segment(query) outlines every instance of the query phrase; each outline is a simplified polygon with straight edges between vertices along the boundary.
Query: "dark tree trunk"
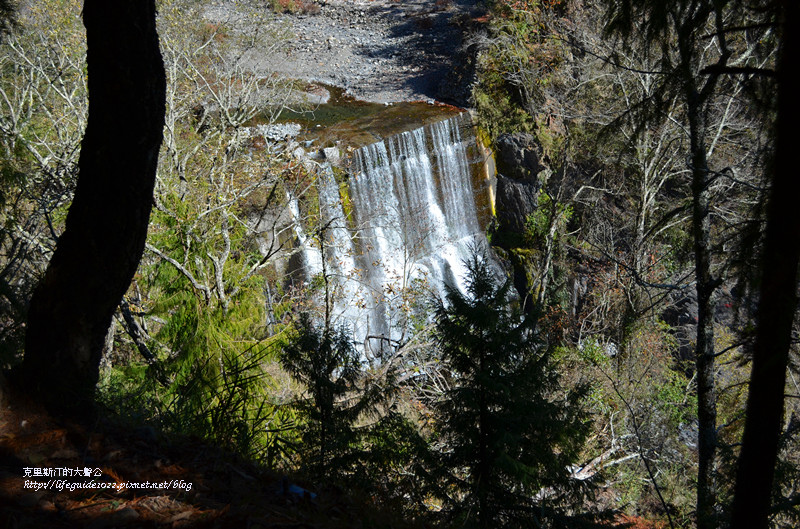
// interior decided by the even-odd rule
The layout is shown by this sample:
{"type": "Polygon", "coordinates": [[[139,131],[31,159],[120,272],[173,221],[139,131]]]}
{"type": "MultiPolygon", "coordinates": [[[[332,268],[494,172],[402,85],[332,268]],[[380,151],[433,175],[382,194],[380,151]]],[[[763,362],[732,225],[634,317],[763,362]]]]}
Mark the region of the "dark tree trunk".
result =
{"type": "Polygon", "coordinates": [[[797,304],[798,263],[800,259],[800,216],[797,211],[798,181],[795,154],[795,125],[793,121],[799,112],[797,95],[800,91],[800,83],[793,70],[800,59],[800,42],[798,6],[794,0],[783,1],[784,14],[783,41],[779,70],[778,107],[775,160],[773,169],[770,201],[768,206],[764,254],[762,260],[760,301],[758,307],[756,339],[754,349],[744,434],[738,470],[733,508],[732,529],[759,529],[768,527],[768,518],[784,410],[784,389],[793,321],[797,304]]]}
{"type": "Polygon", "coordinates": [[[702,140],[704,125],[702,117],[706,113],[691,100],[697,95],[692,94],[688,105],[692,151],[693,232],[695,261],[695,277],[698,300],[698,315],[695,358],[697,378],[698,420],[698,474],[697,497],[697,529],[713,529],[716,525],[714,511],[716,500],[714,465],[717,444],[716,427],[716,401],[714,333],[713,324],[713,294],[716,287],[711,268],[710,229],[708,186],[709,176],[705,146],[702,140]]]}
{"type": "Polygon", "coordinates": [[[489,405],[487,401],[487,392],[486,381],[487,371],[485,359],[485,351],[481,350],[479,354],[478,375],[477,374],[479,396],[478,437],[478,461],[475,484],[477,490],[479,527],[485,529],[492,527],[493,515],[490,511],[489,500],[490,475],[493,462],[490,457],[489,441],[492,434],[489,430],[489,405]]]}
{"type": "Polygon", "coordinates": [[[81,146],[78,183],[63,233],[43,279],[36,289],[30,304],[22,378],[28,391],[55,412],[81,417],[90,411],[104,339],[114,311],[130,283],[143,251],[152,203],[152,195],[165,112],[165,75],[156,32],[154,0],[107,1],[85,0],[83,18],[87,32],[89,109],[88,126],[81,146]]]}
{"type": "Polygon", "coordinates": [[[716,491],[714,476],[714,466],[717,442],[716,429],[716,395],[713,315],[714,311],[713,296],[717,281],[712,275],[709,206],[709,171],[705,141],[707,93],[698,91],[694,83],[694,77],[688,67],[690,52],[682,53],[686,64],[685,83],[685,95],[690,138],[692,185],[692,230],[694,245],[695,269],[695,281],[698,300],[698,314],[695,359],[697,378],[698,416],[698,473],[697,496],[697,529],[712,529],[716,527],[715,513],[716,491]]]}
{"type": "MultiPolygon", "coordinates": [[[[710,5],[695,5],[690,15],[677,27],[680,68],[689,129],[692,201],[692,229],[695,263],[695,281],[698,298],[698,314],[695,359],[697,380],[698,422],[697,529],[715,529],[717,525],[715,508],[717,501],[715,477],[715,466],[717,442],[717,426],[714,329],[713,325],[714,303],[713,296],[719,282],[712,272],[711,223],[709,208],[710,203],[709,192],[710,176],[705,140],[710,101],[717,86],[719,74],[710,74],[701,83],[695,71],[698,22],[704,23],[712,13],[710,5]]],[[[723,45],[723,52],[717,64],[724,68],[728,57],[723,45]]],[[[722,30],[721,17],[717,17],[718,28],[722,30]]]]}

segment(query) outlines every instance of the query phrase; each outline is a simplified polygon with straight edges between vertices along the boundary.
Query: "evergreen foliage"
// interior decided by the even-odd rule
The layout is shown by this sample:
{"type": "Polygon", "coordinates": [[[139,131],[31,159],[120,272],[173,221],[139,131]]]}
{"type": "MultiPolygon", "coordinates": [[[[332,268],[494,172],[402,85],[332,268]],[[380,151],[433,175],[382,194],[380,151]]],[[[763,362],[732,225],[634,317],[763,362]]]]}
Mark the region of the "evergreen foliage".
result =
{"type": "Polygon", "coordinates": [[[313,476],[331,478],[348,466],[354,455],[359,434],[355,426],[356,420],[375,403],[378,397],[376,393],[368,390],[360,394],[357,385],[361,372],[357,354],[346,330],[316,325],[305,312],[299,319],[296,334],[283,351],[281,358],[284,368],[298,381],[306,387],[306,395],[298,399],[295,406],[300,414],[306,421],[301,438],[303,446],[301,453],[305,469],[313,476]]]}
{"type": "Polygon", "coordinates": [[[439,433],[447,448],[441,455],[443,462],[452,473],[450,485],[467,525],[483,528],[522,523],[541,516],[541,503],[534,499],[554,498],[569,485],[568,467],[576,458],[587,434],[587,426],[580,416],[579,402],[583,394],[582,388],[557,399],[558,377],[551,359],[550,349],[540,341],[534,318],[522,316],[509,300],[509,281],[498,286],[485,258],[476,253],[467,264],[470,274],[465,295],[449,287],[446,303],[440,302],[436,312],[436,334],[443,361],[451,372],[452,384],[442,400],[436,404],[439,433]]]}
{"type": "Polygon", "coordinates": [[[316,323],[304,312],[296,323],[296,333],[284,348],[281,358],[284,368],[307,389],[294,403],[298,417],[300,469],[308,475],[330,485],[347,484],[350,488],[370,490],[372,494],[395,503],[397,509],[411,516],[429,515],[427,504],[432,497],[440,495],[436,489],[439,474],[428,445],[415,424],[395,406],[400,389],[396,369],[388,365],[373,373],[365,371],[347,329],[316,323]]]}

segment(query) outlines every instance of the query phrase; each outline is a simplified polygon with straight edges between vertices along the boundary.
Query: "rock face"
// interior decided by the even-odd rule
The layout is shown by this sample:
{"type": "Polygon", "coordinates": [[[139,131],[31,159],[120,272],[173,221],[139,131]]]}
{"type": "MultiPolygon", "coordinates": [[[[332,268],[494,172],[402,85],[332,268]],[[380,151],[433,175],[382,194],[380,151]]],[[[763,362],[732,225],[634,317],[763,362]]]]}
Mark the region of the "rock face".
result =
{"type": "Polygon", "coordinates": [[[533,134],[518,133],[501,135],[496,142],[496,162],[498,175],[496,204],[497,215],[501,228],[516,233],[524,233],[526,218],[536,210],[539,192],[549,170],[546,164],[542,149],[533,134]]]}
{"type": "MultiPolygon", "coordinates": [[[[686,360],[694,358],[696,337],[697,333],[698,309],[697,294],[695,288],[691,286],[671,296],[672,302],[661,314],[662,319],[671,327],[678,344],[679,357],[686,360]]],[[[737,328],[738,318],[747,318],[745,307],[738,307],[736,299],[738,294],[735,288],[723,283],[718,289],[715,295],[714,318],[715,324],[731,329],[737,328]]]]}
{"type": "Polygon", "coordinates": [[[694,345],[696,340],[698,315],[697,295],[695,289],[692,287],[681,291],[672,296],[673,301],[661,314],[662,319],[672,328],[674,336],[677,342],[679,358],[686,360],[692,359],[694,354],[694,345]]]}
{"type": "Polygon", "coordinates": [[[534,212],[537,206],[539,187],[536,181],[519,181],[497,174],[496,203],[497,216],[501,229],[521,234],[525,232],[525,222],[527,217],[534,212]]]}
{"type": "Polygon", "coordinates": [[[462,46],[451,55],[452,64],[439,84],[436,96],[439,100],[452,102],[459,106],[465,107],[469,105],[473,87],[477,80],[476,65],[478,55],[487,45],[488,39],[476,39],[472,43],[462,46]]]}
{"type": "Polygon", "coordinates": [[[531,182],[535,182],[542,171],[548,170],[542,149],[534,135],[525,133],[518,133],[514,134],[506,134],[499,137],[496,142],[496,160],[498,172],[509,178],[531,182]]]}

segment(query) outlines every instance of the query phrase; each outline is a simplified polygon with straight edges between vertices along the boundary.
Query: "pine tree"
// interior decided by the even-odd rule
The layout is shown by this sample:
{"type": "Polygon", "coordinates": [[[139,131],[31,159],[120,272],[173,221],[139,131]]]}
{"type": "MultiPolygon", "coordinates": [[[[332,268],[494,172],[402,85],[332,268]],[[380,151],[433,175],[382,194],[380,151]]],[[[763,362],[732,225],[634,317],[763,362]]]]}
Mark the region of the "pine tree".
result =
{"type": "Polygon", "coordinates": [[[415,424],[394,406],[399,387],[396,366],[384,365],[377,374],[365,371],[347,330],[313,322],[308,314],[302,314],[296,325],[296,334],[283,351],[281,361],[292,377],[303,385],[307,391],[294,404],[303,421],[300,434],[302,445],[299,451],[303,470],[310,476],[340,486],[344,485],[370,491],[373,497],[392,502],[408,515],[426,514],[426,502],[436,493],[437,467],[432,461],[428,447],[415,424]]]}
{"type": "Polygon", "coordinates": [[[357,387],[361,372],[358,355],[346,330],[316,325],[307,314],[302,314],[297,326],[297,334],[284,349],[281,358],[282,363],[294,379],[306,386],[306,394],[297,401],[296,407],[306,422],[302,435],[303,447],[301,451],[306,469],[312,476],[331,479],[349,467],[356,454],[360,434],[355,427],[356,420],[366,411],[374,406],[379,397],[373,390],[357,387]]]}
{"type": "Polygon", "coordinates": [[[539,491],[561,491],[568,481],[568,465],[573,462],[586,436],[587,428],[578,413],[579,391],[568,393],[566,400],[552,398],[559,384],[549,350],[538,338],[534,318],[522,316],[509,298],[510,282],[498,286],[485,258],[476,254],[466,263],[470,272],[466,295],[453,288],[448,288],[446,303],[439,302],[436,315],[436,336],[443,362],[451,372],[453,386],[436,406],[443,449],[442,457],[452,476],[451,486],[462,499],[457,506],[466,518],[465,525],[483,528],[522,523],[537,518],[534,497],[539,491]]]}

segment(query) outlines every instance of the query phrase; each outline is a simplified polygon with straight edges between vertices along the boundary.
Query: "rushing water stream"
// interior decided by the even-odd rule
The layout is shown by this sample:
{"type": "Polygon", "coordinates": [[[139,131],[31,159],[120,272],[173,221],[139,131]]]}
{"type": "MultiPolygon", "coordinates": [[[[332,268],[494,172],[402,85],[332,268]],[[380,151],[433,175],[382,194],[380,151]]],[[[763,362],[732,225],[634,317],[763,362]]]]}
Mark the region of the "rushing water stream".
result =
{"type": "Polygon", "coordinates": [[[485,183],[480,177],[481,161],[469,118],[465,113],[457,115],[394,135],[354,150],[348,164],[347,186],[337,183],[332,166],[322,165],[317,180],[321,224],[324,228],[321,244],[308,244],[305,236],[297,237],[305,247],[305,264],[308,277],[321,273],[324,261],[338,322],[349,325],[357,342],[363,343],[366,357],[377,356],[384,347],[406,338],[416,318],[424,320],[428,307],[419,302],[433,295],[444,296],[446,284],[464,291],[466,270],[463,262],[475,246],[485,244],[485,224],[480,213],[487,206],[485,183]]]}

